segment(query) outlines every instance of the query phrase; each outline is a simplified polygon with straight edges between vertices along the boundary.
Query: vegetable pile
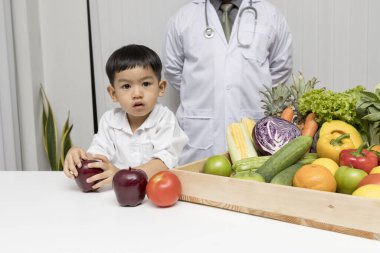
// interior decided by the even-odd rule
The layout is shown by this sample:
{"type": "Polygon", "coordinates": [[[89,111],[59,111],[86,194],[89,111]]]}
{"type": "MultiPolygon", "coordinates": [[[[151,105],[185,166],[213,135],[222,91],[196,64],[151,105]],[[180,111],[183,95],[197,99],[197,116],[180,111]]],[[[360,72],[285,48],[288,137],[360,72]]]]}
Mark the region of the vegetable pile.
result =
{"type": "Polygon", "coordinates": [[[263,93],[262,107],[266,116],[255,122],[251,119],[244,118],[241,122],[231,124],[227,130],[228,149],[232,163],[230,176],[234,178],[306,188],[369,197],[380,198],[380,83],[376,88],[374,92],[368,91],[362,86],[357,86],[342,92],[336,92],[322,88],[314,88],[318,82],[316,78],[306,81],[301,73],[298,77],[294,76],[291,84],[280,84],[274,87],[266,87],[263,93]]]}

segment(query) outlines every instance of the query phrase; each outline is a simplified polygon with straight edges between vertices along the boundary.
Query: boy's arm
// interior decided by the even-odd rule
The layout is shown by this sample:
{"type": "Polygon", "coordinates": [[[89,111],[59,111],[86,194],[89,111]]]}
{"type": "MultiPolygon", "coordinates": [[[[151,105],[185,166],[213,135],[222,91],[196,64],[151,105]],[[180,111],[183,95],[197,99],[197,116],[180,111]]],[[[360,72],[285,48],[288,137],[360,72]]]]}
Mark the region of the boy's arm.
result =
{"type": "Polygon", "coordinates": [[[88,166],[90,168],[100,168],[104,171],[103,172],[95,175],[87,179],[88,184],[92,182],[99,181],[91,188],[95,189],[100,188],[106,185],[112,184],[112,180],[114,176],[119,170],[115,165],[113,165],[107,157],[103,155],[97,154],[95,154],[90,157],[93,159],[98,160],[98,162],[89,163],[88,166]]]}
{"type": "Polygon", "coordinates": [[[146,163],[135,167],[135,169],[140,169],[144,171],[145,171],[148,176],[149,179],[154,175],[159,172],[164,170],[168,170],[169,169],[162,160],[155,158],[153,158],[153,159],[146,163]]]}
{"type": "MultiPolygon", "coordinates": [[[[99,181],[92,187],[95,189],[103,187],[107,185],[112,184],[113,176],[120,170],[115,166],[108,160],[106,156],[100,155],[94,155],[93,158],[100,161],[88,164],[88,168],[95,167],[103,169],[103,172],[93,176],[87,179],[88,183],[99,181]]],[[[139,166],[135,167],[135,169],[140,169],[146,172],[149,180],[152,176],[160,171],[168,170],[168,167],[159,159],[153,159],[148,162],[139,166]]]]}
{"type": "MultiPolygon", "coordinates": [[[[94,135],[92,142],[86,153],[86,151],[81,148],[76,147],[72,147],[67,154],[65,158],[64,165],[64,173],[68,178],[74,179],[78,174],[76,167],[81,167],[81,160],[96,159],[100,160],[100,162],[91,164],[92,165],[88,167],[99,167],[106,171],[101,174],[102,179],[106,179],[108,180],[100,184],[102,186],[109,183],[115,173],[118,169],[109,161],[114,155],[114,149],[112,132],[109,131],[109,118],[112,117],[112,111],[107,111],[101,118],[99,124],[98,133],[94,135]]],[[[100,187],[97,184],[95,188],[100,187]]],[[[96,178],[90,178],[95,180],[96,178]]]]}
{"type": "Polygon", "coordinates": [[[175,116],[168,108],[167,111],[159,123],[159,127],[157,132],[152,141],[154,147],[154,151],[151,158],[156,158],[163,162],[169,169],[176,167],[178,164],[179,158],[181,154],[183,149],[188,142],[188,138],[182,130],[179,125],[175,116]]]}

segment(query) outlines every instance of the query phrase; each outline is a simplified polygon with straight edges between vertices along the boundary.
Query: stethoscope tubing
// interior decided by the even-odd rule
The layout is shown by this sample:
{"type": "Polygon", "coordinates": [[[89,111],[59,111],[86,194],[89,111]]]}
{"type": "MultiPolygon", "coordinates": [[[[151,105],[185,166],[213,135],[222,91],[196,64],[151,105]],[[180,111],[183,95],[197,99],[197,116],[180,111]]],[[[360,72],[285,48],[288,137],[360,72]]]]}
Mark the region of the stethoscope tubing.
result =
{"type": "MultiPolygon", "coordinates": [[[[206,28],[204,32],[204,37],[209,39],[214,37],[215,31],[214,33],[214,29],[210,27],[208,18],[208,14],[207,10],[208,0],[205,0],[205,18],[206,28]]],[[[255,23],[254,24],[256,30],[256,24],[258,17],[258,13],[255,7],[253,7],[253,3],[252,0],[249,1],[249,6],[243,8],[240,12],[238,18],[238,32],[240,29],[240,20],[244,12],[251,10],[254,12],[255,19],[255,23]]],[[[238,35],[238,40],[239,44],[243,44],[239,42],[239,37],[238,35]]]]}

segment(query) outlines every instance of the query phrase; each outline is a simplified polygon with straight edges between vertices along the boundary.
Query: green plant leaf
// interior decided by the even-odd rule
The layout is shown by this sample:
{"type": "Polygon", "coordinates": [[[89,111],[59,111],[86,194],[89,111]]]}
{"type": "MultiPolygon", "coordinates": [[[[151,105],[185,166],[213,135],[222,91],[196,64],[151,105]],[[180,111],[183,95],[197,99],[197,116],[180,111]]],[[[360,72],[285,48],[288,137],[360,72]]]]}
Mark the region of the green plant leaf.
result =
{"type": "Polygon", "coordinates": [[[42,86],[41,85],[40,91],[42,99],[42,103],[43,111],[42,117],[43,135],[43,143],[46,154],[48,151],[47,152],[47,147],[46,128],[45,128],[47,121],[47,113],[48,115],[47,108],[47,98],[42,86]]]}
{"type": "Polygon", "coordinates": [[[361,92],[364,97],[373,101],[379,101],[380,98],[374,93],[367,91],[363,91],[361,92]]]}
{"type": "Polygon", "coordinates": [[[375,112],[377,113],[372,113],[367,115],[362,118],[363,120],[374,121],[380,121],[380,112],[375,112]]]}
{"type": "Polygon", "coordinates": [[[40,92],[41,92],[43,108],[42,120],[43,132],[43,144],[48,157],[49,162],[51,169],[55,171],[59,170],[63,170],[64,159],[68,151],[72,147],[72,142],[70,137],[70,133],[73,127],[73,125],[69,123],[70,113],[69,111],[68,116],[62,130],[62,134],[60,144],[58,139],[57,126],[55,119],[54,114],[47,96],[41,84],[40,92]]]}
{"type": "Polygon", "coordinates": [[[62,132],[61,142],[60,147],[60,162],[63,166],[65,157],[68,151],[72,146],[72,142],[70,137],[70,133],[73,127],[73,125],[69,126],[69,119],[70,113],[64,125],[62,132]]]}
{"type": "Polygon", "coordinates": [[[380,103],[378,102],[376,102],[372,104],[372,107],[374,107],[378,110],[380,110],[380,103]]]}
{"type": "Polygon", "coordinates": [[[56,122],[54,116],[50,103],[43,88],[41,86],[41,92],[43,99],[43,120],[42,118],[43,124],[43,139],[45,150],[48,156],[49,162],[52,170],[59,170],[58,148],[57,144],[58,142],[58,138],[56,122]]]}
{"type": "Polygon", "coordinates": [[[57,128],[53,112],[52,111],[50,105],[49,106],[49,112],[47,117],[47,121],[45,127],[46,136],[47,142],[47,152],[49,160],[52,170],[58,170],[59,167],[58,162],[58,156],[57,147],[58,139],[57,128]]]}
{"type": "Polygon", "coordinates": [[[374,102],[370,101],[360,101],[357,106],[357,108],[364,109],[368,108],[369,107],[374,105],[374,102]]]}

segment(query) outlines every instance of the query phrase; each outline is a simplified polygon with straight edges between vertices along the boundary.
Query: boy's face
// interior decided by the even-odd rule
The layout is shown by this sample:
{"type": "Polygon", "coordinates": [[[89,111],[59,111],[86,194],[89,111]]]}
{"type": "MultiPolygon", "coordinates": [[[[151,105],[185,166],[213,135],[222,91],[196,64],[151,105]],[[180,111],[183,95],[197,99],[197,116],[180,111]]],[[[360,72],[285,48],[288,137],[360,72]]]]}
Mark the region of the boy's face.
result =
{"type": "Polygon", "coordinates": [[[158,82],[157,78],[151,68],[136,67],[134,68],[125,70],[115,74],[113,86],[108,86],[107,90],[114,102],[118,102],[124,111],[127,112],[129,121],[143,122],[147,118],[157,102],[157,97],[163,96],[166,86],[166,82],[164,81],[158,82]]]}

